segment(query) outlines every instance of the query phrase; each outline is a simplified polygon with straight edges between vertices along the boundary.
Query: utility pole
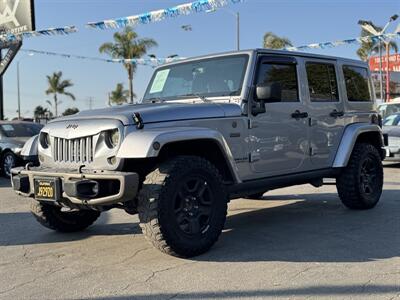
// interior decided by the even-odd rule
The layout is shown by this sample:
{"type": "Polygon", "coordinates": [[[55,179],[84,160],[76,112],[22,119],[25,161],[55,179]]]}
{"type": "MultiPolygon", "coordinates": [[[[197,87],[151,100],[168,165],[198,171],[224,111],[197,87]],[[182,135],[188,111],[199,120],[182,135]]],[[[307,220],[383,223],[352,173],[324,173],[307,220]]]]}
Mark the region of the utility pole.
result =
{"type": "Polygon", "coordinates": [[[94,98],[92,97],[88,97],[88,102],[89,110],[92,110],[93,108],[93,104],[94,98]]]}
{"type": "Polygon", "coordinates": [[[380,72],[380,96],[384,102],[390,102],[390,83],[389,62],[390,46],[389,41],[386,40],[381,36],[385,34],[386,30],[390,24],[392,22],[397,20],[398,16],[396,13],[395,15],[391,16],[389,20],[386,24],[381,31],[378,32],[371,21],[359,20],[358,24],[365,30],[370,33],[376,36],[379,36],[379,41],[378,48],[379,46],[380,72]],[[386,48],[386,94],[384,99],[383,97],[383,90],[382,57],[382,41],[386,48]]]}
{"type": "Polygon", "coordinates": [[[390,102],[390,74],[389,70],[390,64],[389,66],[390,50],[390,46],[389,42],[385,42],[386,48],[386,102],[390,102]]]}
{"type": "Polygon", "coordinates": [[[379,39],[379,46],[378,44],[379,50],[379,71],[380,81],[379,79],[380,87],[380,97],[383,101],[384,97],[383,86],[383,78],[382,61],[382,41],[383,40],[379,39]]]}
{"type": "Polygon", "coordinates": [[[236,13],[237,29],[237,49],[239,52],[240,48],[240,16],[239,12],[236,13]]]}
{"type": "Polygon", "coordinates": [[[20,76],[19,67],[20,61],[18,61],[17,64],[17,87],[18,103],[18,120],[22,119],[21,118],[21,110],[20,93],[20,76]]]}
{"type": "MultiPolygon", "coordinates": [[[[3,85],[3,77],[4,76],[0,75],[0,120],[4,120],[4,102],[3,85]]],[[[0,47],[0,63],[2,60],[2,50],[0,47]]]]}

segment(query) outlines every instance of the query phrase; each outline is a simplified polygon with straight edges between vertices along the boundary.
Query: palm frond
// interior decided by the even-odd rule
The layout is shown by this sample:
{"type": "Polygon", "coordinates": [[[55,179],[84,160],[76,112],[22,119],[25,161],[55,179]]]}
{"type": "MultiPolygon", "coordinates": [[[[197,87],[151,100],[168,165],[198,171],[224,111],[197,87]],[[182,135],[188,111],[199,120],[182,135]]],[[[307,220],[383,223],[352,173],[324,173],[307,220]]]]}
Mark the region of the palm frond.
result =
{"type": "Polygon", "coordinates": [[[66,92],[62,93],[62,94],[69,97],[74,101],[76,100],[75,96],[71,93],[69,92],[66,92]]]}

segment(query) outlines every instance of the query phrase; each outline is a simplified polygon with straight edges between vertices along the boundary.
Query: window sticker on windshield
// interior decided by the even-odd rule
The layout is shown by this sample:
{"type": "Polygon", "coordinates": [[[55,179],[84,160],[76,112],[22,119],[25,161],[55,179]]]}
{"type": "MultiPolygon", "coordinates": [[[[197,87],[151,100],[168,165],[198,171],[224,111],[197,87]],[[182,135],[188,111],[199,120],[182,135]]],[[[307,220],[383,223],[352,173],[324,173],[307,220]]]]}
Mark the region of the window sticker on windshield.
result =
{"type": "Polygon", "coordinates": [[[5,131],[14,131],[14,127],[13,126],[8,124],[3,124],[5,125],[1,125],[2,129],[5,131]]]}
{"type": "Polygon", "coordinates": [[[153,83],[150,90],[150,93],[157,93],[162,91],[164,87],[170,71],[170,69],[166,69],[164,70],[158,71],[153,81],[153,83]]]}

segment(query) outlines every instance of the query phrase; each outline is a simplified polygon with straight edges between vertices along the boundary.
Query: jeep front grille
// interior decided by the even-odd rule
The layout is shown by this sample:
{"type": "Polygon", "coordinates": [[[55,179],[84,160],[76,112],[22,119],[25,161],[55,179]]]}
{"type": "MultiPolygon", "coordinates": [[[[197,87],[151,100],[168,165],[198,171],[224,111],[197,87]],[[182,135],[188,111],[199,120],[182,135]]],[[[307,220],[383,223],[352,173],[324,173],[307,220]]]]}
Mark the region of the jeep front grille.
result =
{"type": "Polygon", "coordinates": [[[93,143],[93,137],[91,136],[89,137],[85,137],[73,139],[67,139],[55,137],[54,136],[53,151],[54,162],[75,163],[92,163],[94,154],[93,143]]]}

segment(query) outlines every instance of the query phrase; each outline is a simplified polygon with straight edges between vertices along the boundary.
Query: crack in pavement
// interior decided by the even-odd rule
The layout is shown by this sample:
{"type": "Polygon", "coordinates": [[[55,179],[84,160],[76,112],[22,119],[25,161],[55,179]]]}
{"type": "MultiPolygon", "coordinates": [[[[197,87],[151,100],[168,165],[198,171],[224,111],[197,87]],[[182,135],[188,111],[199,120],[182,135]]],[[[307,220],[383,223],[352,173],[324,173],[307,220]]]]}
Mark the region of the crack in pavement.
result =
{"type": "MultiPolygon", "coordinates": [[[[149,282],[157,275],[164,272],[182,267],[189,265],[193,265],[199,263],[197,262],[194,261],[190,262],[179,265],[174,266],[159,270],[155,271],[145,269],[151,273],[145,280],[141,281],[137,281],[133,283],[130,283],[127,285],[122,289],[119,291],[125,291],[131,287],[132,286],[138,284],[148,283],[149,282]]],[[[179,294],[175,295],[173,296],[175,297],[179,294]]]]}
{"type": "Polygon", "coordinates": [[[0,295],[2,295],[15,290],[19,288],[35,282],[38,280],[45,278],[50,275],[54,275],[53,274],[66,268],[64,265],[63,267],[56,269],[51,269],[41,276],[36,277],[31,280],[23,282],[10,288],[6,290],[0,291],[0,295]]]}

